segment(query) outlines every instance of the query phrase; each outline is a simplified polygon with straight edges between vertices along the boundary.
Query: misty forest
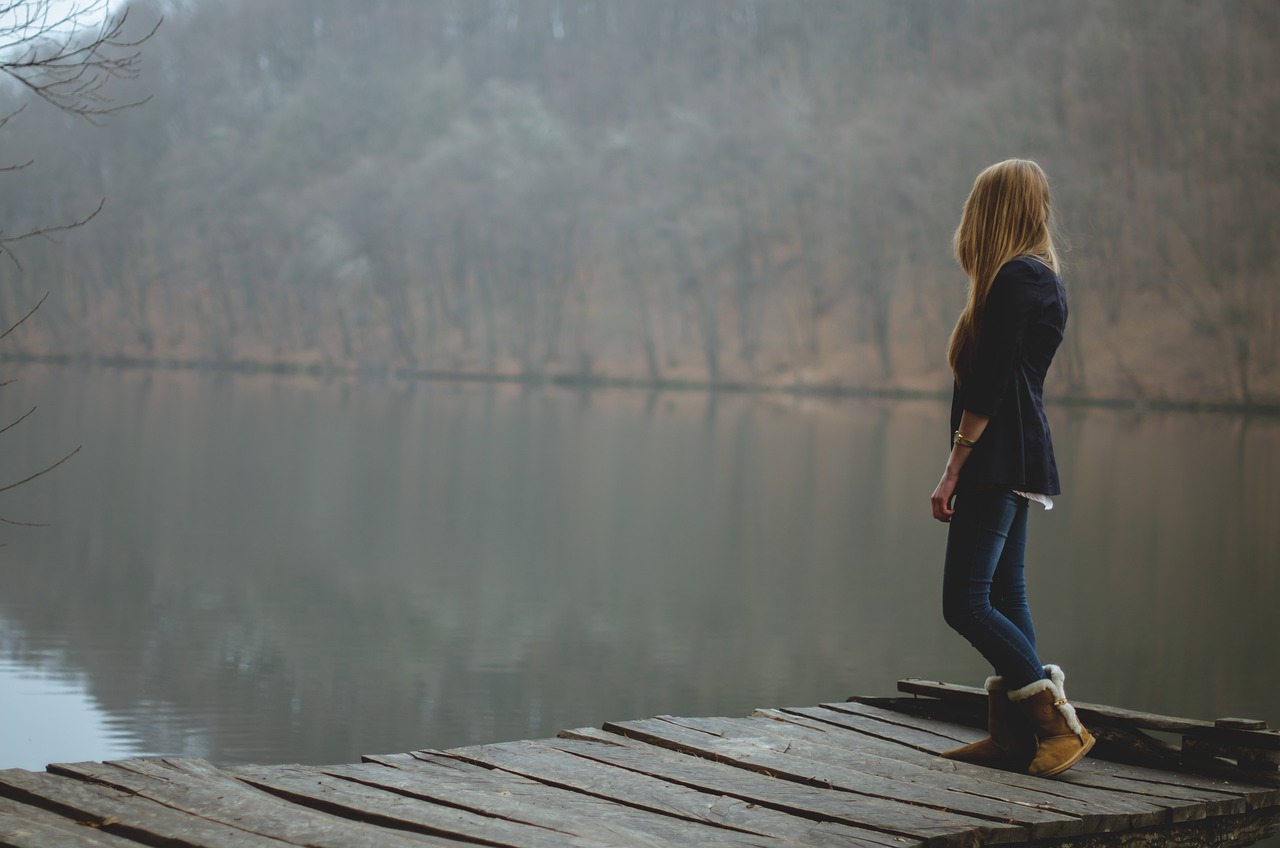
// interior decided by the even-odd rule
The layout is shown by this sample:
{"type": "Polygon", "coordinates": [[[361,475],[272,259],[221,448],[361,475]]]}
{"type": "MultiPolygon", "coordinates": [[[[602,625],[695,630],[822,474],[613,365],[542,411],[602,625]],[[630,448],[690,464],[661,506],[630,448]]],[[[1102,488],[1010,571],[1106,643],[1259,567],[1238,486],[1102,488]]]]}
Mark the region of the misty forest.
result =
{"type": "MultiPolygon", "coordinates": [[[[1049,390],[1058,396],[1258,404],[1280,399],[1280,153],[1273,134],[1280,102],[1280,6],[1270,2],[943,0],[433,0],[133,1],[127,26],[141,34],[164,21],[142,48],[141,74],[104,92],[117,103],[146,102],[94,122],[35,101],[0,128],[4,165],[33,164],[2,175],[4,233],[78,221],[106,201],[89,225],[16,245],[0,268],[0,314],[17,317],[49,292],[38,319],[6,343],[6,356],[267,366],[370,373],[439,373],[942,392],[950,385],[942,352],[967,284],[950,253],[950,238],[975,173],[1009,155],[1036,158],[1052,177],[1065,254],[1072,324],[1049,390]]],[[[5,86],[6,113],[25,101],[17,86],[5,86]]]]}

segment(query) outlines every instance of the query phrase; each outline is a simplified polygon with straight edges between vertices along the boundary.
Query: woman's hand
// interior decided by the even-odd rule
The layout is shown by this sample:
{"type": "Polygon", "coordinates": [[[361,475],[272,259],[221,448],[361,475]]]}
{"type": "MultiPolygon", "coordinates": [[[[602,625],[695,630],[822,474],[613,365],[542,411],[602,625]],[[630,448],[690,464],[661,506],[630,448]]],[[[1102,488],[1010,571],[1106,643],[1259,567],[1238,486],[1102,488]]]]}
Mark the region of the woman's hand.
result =
{"type": "MultiPolygon", "coordinates": [[[[943,476],[931,498],[932,514],[935,519],[944,523],[949,522],[955,511],[950,504],[960,476],[960,472],[974,448],[955,443],[953,439],[953,444],[943,476]]],[[[964,410],[960,419],[959,432],[963,433],[968,441],[977,442],[985,431],[990,420],[990,416],[964,410]]]]}
{"type": "Polygon", "coordinates": [[[950,503],[958,480],[958,475],[949,474],[950,468],[944,474],[931,497],[932,516],[937,520],[944,523],[948,523],[955,512],[950,503]]]}

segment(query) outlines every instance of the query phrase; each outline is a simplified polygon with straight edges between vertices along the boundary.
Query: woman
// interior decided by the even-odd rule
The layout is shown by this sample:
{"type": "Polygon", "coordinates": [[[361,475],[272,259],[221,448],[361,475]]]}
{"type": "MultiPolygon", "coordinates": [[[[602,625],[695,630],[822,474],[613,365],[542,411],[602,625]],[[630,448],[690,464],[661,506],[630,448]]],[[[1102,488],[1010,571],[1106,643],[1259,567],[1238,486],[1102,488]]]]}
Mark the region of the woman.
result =
{"type": "Polygon", "coordinates": [[[1050,226],[1051,206],[1048,179],[1035,162],[1013,159],[989,167],[978,176],[967,200],[954,239],[955,256],[970,280],[968,301],[951,335],[948,357],[955,379],[951,417],[952,447],[944,474],[932,496],[932,517],[949,524],[944,575],[944,614],[948,624],[968,639],[997,671],[987,682],[990,738],[946,753],[944,757],[1047,776],[1058,774],[1078,762],[1095,742],[1065,698],[1063,672],[1039,661],[1023,575],[1029,502],[1036,501],[1048,509],[1060,490],[1052,443],[1043,408],[1043,381],[1066,325],[1067,307],[1050,226]]]}

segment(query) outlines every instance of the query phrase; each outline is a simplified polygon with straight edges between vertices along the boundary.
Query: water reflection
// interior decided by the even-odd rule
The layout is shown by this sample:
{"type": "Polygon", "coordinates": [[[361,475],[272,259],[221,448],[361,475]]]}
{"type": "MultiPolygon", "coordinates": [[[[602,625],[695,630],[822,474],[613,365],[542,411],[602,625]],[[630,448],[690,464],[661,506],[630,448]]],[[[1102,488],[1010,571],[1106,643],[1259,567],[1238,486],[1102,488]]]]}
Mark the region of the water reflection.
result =
{"type": "Polygon", "coordinates": [[[51,760],[79,758],[84,751],[102,752],[102,757],[118,757],[137,752],[141,742],[96,703],[88,692],[83,672],[67,669],[56,654],[23,644],[6,621],[0,617],[0,728],[4,728],[0,749],[4,756],[4,766],[40,770],[51,760]]]}
{"type": "MultiPolygon", "coordinates": [[[[928,519],[928,499],[945,454],[946,407],[933,402],[815,401],[416,383],[321,382],[298,378],[28,368],[2,398],[9,410],[38,402],[37,423],[6,433],[6,478],[83,442],[76,460],[6,501],[0,513],[54,522],[49,530],[8,530],[0,609],[15,637],[3,641],[5,663],[24,674],[23,641],[52,645],[114,730],[76,751],[50,750],[44,759],[102,759],[131,752],[193,754],[219,762],[350,762],[362,754],[550,735],[560,728],[665,713],[742,715],[759,705],[808,703],[891,691],[896,678],[911,675],[979,682],[987,672],[976,655],[941,623],[937,585],[945,531],[928,519]]],[[[1033,516],[1031,592],[1046,657],[1068,668],[1073,696],[1175,714],[1280,716],[1274,665],[1272,610],[1280,558],[1280,426],[1272,420],[1073,411],[1053,410],[1068,493],[1051,514],[1033,516]]],[[[0,766],[30,765],[7,735],[0,739],[0,766]]]]}

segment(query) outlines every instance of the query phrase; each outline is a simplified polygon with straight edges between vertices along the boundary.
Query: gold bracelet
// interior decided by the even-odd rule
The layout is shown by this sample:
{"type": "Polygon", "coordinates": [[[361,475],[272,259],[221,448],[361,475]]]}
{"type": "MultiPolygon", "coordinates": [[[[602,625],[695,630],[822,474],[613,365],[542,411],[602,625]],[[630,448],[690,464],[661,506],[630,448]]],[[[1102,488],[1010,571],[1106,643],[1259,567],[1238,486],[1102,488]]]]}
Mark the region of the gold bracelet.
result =
{"type": "Polygon", "coordinates": [[[977,440],[972,440],[963,436],[958,429],[953,436],[953,446],[959,446],[969,448],[974,448],[977,444],[977,440]]]}

